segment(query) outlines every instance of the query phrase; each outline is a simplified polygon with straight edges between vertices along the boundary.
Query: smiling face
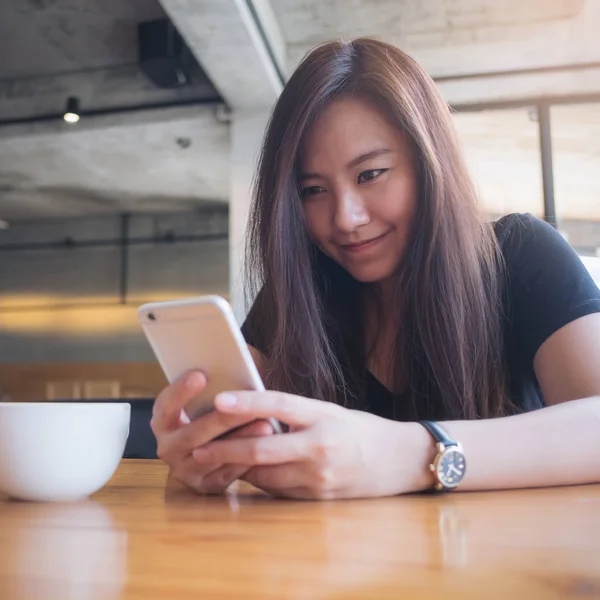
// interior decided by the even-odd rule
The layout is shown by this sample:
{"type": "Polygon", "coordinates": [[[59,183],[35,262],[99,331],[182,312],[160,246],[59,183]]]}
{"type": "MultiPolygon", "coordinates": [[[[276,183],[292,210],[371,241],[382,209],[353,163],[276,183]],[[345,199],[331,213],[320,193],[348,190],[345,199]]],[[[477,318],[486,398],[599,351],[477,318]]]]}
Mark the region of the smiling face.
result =
{"type": "Polygon", "coordinates": [[[299,182],[308,230],[315,244],[359,281],[367,283],[383,282],[397,273],[408,246],[417,203],[417,181],[414,153],[406,137],[387,121],[383,114],[364,101],[353,98],[341,98],[328,105],[309,130],[305,144],[299,182]]]}

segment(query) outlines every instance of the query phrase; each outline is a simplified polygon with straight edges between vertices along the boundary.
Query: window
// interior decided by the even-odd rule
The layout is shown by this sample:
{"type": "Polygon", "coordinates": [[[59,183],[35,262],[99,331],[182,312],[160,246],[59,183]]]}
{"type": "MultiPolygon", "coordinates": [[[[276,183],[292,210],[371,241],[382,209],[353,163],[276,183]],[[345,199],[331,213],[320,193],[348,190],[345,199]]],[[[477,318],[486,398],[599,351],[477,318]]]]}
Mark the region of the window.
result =
{"type": "Polygon", "coordinates": [[[600,103],[557,105],[551,107],[551,119],[556,213],[559,229],[579,254],[585,256],[600,256],[600,103]]]}
{"type": "Polygon", "coordinates": [[[488,110],[477,112],[454,113],[454,121],[458,136],[464,151],[468,167],[486,212],[493,218],[515,212],[528,212],[543,218],[543,195],[539,136],[536,109],[517,108],[519,109],[488,110]]]}

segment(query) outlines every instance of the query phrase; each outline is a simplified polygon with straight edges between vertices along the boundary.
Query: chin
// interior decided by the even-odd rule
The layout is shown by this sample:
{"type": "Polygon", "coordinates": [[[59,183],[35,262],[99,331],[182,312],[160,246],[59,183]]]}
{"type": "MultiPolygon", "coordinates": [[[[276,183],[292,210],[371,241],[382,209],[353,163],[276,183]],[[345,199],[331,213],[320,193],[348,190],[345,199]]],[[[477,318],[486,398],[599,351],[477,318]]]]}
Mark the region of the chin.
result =
{"type": "Polygon", "coordinates": [[[393,275],[396,270],[392,269],[387,270],[381,269],[352,269],[348,271],[352,277],[361,283],[370,284],[379,282],[387,279],[393,275]]]}

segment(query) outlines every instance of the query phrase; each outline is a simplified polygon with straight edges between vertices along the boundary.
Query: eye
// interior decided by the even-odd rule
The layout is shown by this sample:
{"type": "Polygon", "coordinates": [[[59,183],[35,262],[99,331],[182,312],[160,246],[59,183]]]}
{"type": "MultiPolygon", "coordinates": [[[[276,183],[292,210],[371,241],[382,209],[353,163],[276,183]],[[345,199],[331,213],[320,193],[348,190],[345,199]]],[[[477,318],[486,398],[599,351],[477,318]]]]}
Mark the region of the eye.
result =
{"type": "Polygon", "coordinates": [[[358,183],[364,183],[375,179],[388,170],[389,169],[375,169],[373,170],[366,170],[360,173],[358,177],[358,183]]]}
{"type": "Polygon", "coordinates": [[[319,186],[308,186],[310,187],[303,188],[301,191],[301,196],[303,199],[323,192],[326,191],[323,187],[319,186]]]}

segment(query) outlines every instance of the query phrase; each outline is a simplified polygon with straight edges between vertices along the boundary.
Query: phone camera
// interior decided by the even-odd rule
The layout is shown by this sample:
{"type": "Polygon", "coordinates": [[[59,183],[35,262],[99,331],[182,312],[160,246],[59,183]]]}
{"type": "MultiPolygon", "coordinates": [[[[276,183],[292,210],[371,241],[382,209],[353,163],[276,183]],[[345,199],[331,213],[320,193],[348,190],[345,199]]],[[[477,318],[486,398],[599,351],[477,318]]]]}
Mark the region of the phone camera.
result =
{"type": "Polygon", "coordinates": [[[154,313],[150,312],[149,314],[148,312],[148,319],[151,321],[156,321],[156,315],[154,313]]]}

